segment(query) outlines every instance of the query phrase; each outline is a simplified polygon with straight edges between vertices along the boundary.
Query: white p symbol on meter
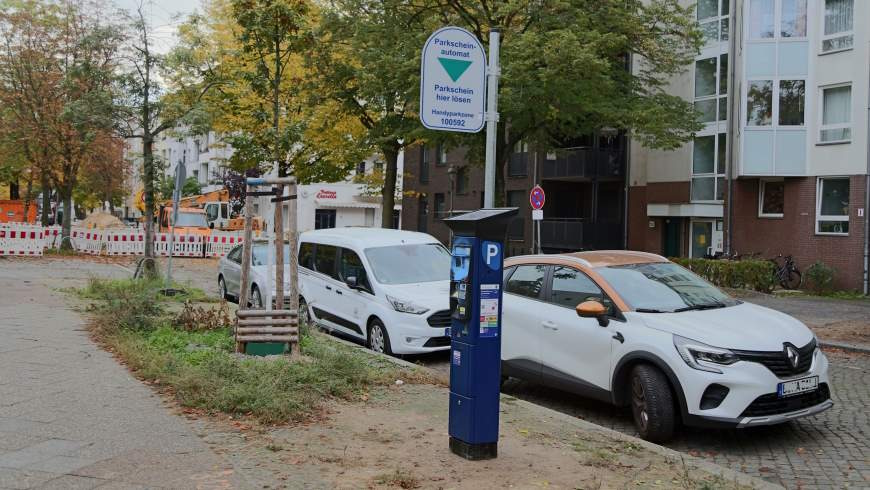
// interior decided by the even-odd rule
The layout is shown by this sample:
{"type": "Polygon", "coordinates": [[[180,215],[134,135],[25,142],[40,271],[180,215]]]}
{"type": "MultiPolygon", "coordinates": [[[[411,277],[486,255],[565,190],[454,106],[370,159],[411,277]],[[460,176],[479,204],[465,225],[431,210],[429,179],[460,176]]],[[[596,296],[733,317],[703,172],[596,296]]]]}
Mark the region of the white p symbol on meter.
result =
{"type": "Polygon", "coordinates": [[[495,270],[499,268],[501,261],[500,257],[501,251],[500,244],[496,242],[484,241],[482,244],[482,249],[484,261],[490,269],[495,270]]]}

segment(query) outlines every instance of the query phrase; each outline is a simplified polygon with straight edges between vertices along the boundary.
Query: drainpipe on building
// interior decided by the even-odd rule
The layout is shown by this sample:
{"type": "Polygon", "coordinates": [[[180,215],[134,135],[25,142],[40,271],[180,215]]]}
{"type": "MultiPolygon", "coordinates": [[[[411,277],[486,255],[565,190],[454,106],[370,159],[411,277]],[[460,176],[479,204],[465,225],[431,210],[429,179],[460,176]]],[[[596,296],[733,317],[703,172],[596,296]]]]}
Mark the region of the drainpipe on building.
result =
{"type": "MultiPolygon", "coordinates": [[[[632,143],[630,130],[626,132],[626,160],[624,192],[623,228],[623,247],[626,251],[628,248],[628,241],[629,225],[628,221],[629,213],[629,201],[630,179],[631,172],[630,168],[631,154],[631,147],[632,143]]],[[[633,55],[630,54],[628,58],[628,66],[629,74],[633,74],[633,55]]]]}
{"type": "Polygon", "coordinates": [[[741,88],[736,86],[736,74],[737,36],[739,23],[735,21],[738,9],[737,2],[731,2],[729,16],[730,20],[729,47],[729,87],[728,102],[729,109],[727,132],[727,154],[726,179],[727,183],[725,225],[725,233],[724,254],[729,257],[732,252],[733,197],[734,150],[735,146],[734,129],[739,123],[735,116],[737,105],[740,99],[740,92],[741,88]]]}

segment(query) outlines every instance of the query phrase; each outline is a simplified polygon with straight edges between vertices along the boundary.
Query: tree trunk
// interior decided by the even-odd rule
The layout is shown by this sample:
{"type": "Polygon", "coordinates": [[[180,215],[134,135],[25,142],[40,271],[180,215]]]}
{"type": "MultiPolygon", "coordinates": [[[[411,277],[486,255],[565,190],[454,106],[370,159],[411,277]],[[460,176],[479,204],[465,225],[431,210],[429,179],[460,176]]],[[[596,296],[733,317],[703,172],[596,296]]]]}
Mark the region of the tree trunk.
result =
{"type": "Polygon", "coordinates": [[[43,226],[49,226],[50,221],[51,203],[51,184],[48,175],[42,172],[40,178],[42,193],[42,205],[41,222],[43,226]]]}
{"type": "Polygon", "coordinates": [[[20,199],[20,190],[19,192],[20,187],[18,183],[17,178],[14,180],[9,182],[9,191],[11,200],[16,200],[20,199]]]}
{"type": "Polygon", "coordinates": [[[382,192],[382,228],[393,228],[393,212],[395,205],[396,184],[397,176],[397,164],[399,148],[395,145],[381,148],[386,161],[385,165],[384,182],[382,192]]]}
{"type": "Polygon", "coordinates": [[[61,249],[68,250],[72,248],[71,239],[71,228],[72,218],[74,211],[72,208],[72,186],[66,186],[60,189],[61,197],[63,204],[62,229],[61,233],[62,239],[61,249]]]}
{"type": "Polygon", "coordinates": [[[145,234],[145,249],[144,253],[145,259],[144,265],[146,274],[150,276],[156,275],[156,269],[154,261],[154,212],[155,208],[154,193],[154,179],[155,175],[153,157],[153,138],[150,133],[150,129],[145,128],[143,138],[143,182],[145,206],[145,210],[143,218],[145,234]]]}
{"type": "Polygon", "coordinates": [[[24,202],[23,209],[24,221],[27,222],[29,221],[29,212],[32,200],[33,180],[32,175],[28,176],[24,202]]]}

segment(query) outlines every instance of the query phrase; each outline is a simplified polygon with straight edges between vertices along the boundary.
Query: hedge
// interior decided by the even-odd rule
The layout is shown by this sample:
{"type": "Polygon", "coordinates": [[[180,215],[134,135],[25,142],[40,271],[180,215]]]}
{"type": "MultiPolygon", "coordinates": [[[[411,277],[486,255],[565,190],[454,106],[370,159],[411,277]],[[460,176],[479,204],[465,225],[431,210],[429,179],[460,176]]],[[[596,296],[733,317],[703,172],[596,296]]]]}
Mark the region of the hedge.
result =
{"type": "Polygon", "coordinates": [[[732,288],[744,288],[764,292],[771,292],[776,284],[775,275],[775,265],[769,260],[743,260],[737,261],[717,259],[710,259],[680,258],[670,258],[670,260],[694,272],[717,286],[732,288]]]}

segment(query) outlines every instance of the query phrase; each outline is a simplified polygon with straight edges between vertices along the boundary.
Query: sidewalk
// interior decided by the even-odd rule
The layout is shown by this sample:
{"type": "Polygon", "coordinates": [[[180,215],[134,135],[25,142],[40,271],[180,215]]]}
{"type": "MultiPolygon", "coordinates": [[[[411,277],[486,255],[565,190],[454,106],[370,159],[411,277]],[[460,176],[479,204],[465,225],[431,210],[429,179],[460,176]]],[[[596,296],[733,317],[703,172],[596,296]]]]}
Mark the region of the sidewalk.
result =
{"type": "MultiPolygon", "coordinates": [[[[61,280],[66,275],[83,279],[88,276],[58,261],[44,262],[53,266],[37,275],[39,261],[0,261],[0,453],[0,488],[127,489],[150,488],[222,488],[246,486],[228,463],[208,448],[182,418],[172,415],[163,405],[161,398],[133,377],[107,353],[89,340],[80,315],[65,305],[67,295],[51,289],[75,285],[61,280]]],[[[124,272],[109,264],[88,264],[88,272],[112,275],[124,272]]]]}

